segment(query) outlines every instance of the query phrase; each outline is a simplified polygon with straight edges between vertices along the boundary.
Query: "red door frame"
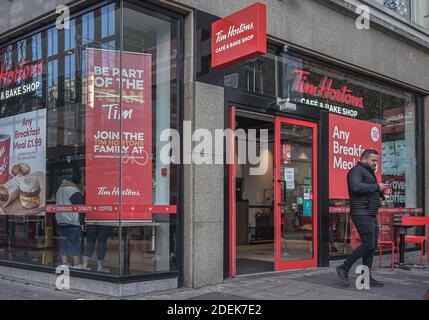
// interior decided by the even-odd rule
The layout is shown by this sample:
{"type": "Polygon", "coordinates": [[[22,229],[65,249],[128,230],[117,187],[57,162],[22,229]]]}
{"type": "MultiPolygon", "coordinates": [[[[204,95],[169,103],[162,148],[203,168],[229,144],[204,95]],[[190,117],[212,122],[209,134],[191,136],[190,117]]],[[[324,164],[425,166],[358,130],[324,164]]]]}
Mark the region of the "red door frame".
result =
{"type": "MultiPolygon", "coordinates": [[[[229,139],[229,160],[228,164],[229,176],[228,174],[229,179],[228,183],[229,189],[229,273],[228,271],[230,277],[236,277],[236,175],[235,152],[235,134],[230,134],[229,139]]],[[[236,114],[236,109],[233,105],[229,109],[229,129],[233,132],[235,132],[236,114]]]]}
{"type": "MultiPolygon", "coordinates": [[[[274,214],[275,241],[274,250],[274,270],[277,271],[315,267],[317,266],[318,227],[318,223],[317,205],[318,201],[317,176],[317,161],[318,151],[317,144],[318,140],[317,131],[317,124],[315,123],[276,116],[274,124],[275,131],[274,160],[274,173],[275,177],[274,182],[274,205],[275,203],[274,214]],[[279,207],[281,192],[281,186],[279,182],[280,178],[280,129],[281,123],[289,123],[313,128],[313,259],[288,262],[281,262],[281,228],[280,205],[279,207]]],[[[229,139],[228,185],[229,205],[228,209],[229,213],[229,226],[228,230],[229,236],[229,267],[228,274],[231,278],[236,276],[236,176],[235,149],[236,143],[234,134],[230,134],[229,139]]],[[[233,106],[229,106],[229,129],[235,132],[236,126],[236,108],[233,106]]]]}
{"type": "Polygon", "coordinates": [[[274,182],[274,206],[275,250],[274,259],[275,271],[289,270],[294,269],[317,267],[318,228],[317,230],[318,215],[317,210],[318,196],[317,184],[318,186],[317,173],[317,158],[318,154],[317,143],[317,123],[276,116],[275,119],[274,168],[274,173],[275,177],[274,182]],[[281,195],[281,188],[280,177],[281,173],[280,168],[280,162],[281,124],[286,123],[313,128],[313,258],[308,260],[301,260],[286,262],[281,262],[281,213],[280,209],[281,195]]]}

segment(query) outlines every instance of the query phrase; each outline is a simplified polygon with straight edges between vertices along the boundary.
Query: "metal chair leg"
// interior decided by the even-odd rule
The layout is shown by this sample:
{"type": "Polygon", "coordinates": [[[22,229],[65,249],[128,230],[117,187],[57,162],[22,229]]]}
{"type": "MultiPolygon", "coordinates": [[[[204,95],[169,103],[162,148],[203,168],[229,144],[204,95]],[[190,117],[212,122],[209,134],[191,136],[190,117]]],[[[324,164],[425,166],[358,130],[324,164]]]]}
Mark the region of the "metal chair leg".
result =
{"type": "Polygon", "coordinates": [[[382,248],[383,247],[379,246],[379,269],[381,269],[382,265],[382,248]]]}

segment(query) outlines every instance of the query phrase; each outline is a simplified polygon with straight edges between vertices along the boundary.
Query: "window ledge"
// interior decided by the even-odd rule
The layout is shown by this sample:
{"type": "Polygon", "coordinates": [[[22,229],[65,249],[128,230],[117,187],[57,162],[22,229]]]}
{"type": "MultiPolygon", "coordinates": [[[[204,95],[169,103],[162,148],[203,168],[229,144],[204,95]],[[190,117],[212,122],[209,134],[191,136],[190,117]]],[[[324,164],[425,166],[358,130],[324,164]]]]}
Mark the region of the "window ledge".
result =
{"type": "Polygon", "coordinates": [[[414,22],[408,20],[395,13],[395,12],[372,0],[314,0],[350,15],[357,16],[356,9],[358,5],[367,5],[370,9],[370,21],[375,24],[381,29],[388,31],[405,40],[425,49],[429,49],[429,30],[428,30],[414,22]]]}
{"type": "Polygon", "coordinates": [[[382,12],[383,14],[387,15],[408,26],[414,29],[419,32],[423,33],[424,35],[429,36],[429,30],[415,22],[411,20],[409,20],[403,17],[395,12],[384,6],[379,3],[378,3],[373,0],[361,0],[359,1],[366,4],[370,7],[376,8],[377,10],[382,12]]]}

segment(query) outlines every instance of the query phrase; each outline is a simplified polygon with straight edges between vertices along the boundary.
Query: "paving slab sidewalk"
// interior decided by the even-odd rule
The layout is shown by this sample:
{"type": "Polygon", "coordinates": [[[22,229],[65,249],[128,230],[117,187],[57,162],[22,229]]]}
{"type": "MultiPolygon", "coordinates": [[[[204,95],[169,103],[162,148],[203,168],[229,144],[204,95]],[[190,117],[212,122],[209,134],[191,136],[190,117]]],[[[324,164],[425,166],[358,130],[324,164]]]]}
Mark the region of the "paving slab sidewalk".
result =
{"type": "MultiPolygon", "coordinates": [[[[339,284],[335,268],[342,261],[331,261],[330,267],[250,275],[227,279],[221,284],[209,286],[197,289],[182,288],[124,298],[131,300],[262,300],[270,299],[275,300],[392,300],[422,300],[424,294],[429,288],[429,266],[427,265],[423,268],[414,268],[410,271],[397,269],[393,272],[387,268],[373,270],[373,277],[385,284],[385,288],[372,288],[368,290],[358,290],[354,284],[358,274],[350,273],[351,287],[343,288],[339,284]]],[[[112,297],[97,295],[74,290],[57,290],[50,286],[31,283],[14,279],[6,279],[0,275],[0,300],[74,300],[81,299],[90,300],[117,299],[112,297]]],[[[407,256],[407,262],[416,263],[419,256],[410,252],[407,256]]],[[[373,263],[377,266],[377,257],[373,263]]],[[[390,261],[385,257],[383,261],[390,261]]]]}

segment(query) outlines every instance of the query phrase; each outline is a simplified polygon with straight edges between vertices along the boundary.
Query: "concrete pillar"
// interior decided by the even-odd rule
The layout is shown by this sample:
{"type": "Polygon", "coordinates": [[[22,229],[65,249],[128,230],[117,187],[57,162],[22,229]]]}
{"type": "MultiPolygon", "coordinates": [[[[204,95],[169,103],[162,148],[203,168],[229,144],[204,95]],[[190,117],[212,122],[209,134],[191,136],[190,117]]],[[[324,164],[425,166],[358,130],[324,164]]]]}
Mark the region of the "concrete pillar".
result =
{"type": "MultiPolygon", "coordinates": [[[[184,271],[184,286],[195,288],[223,282],[223,269],[224,205],[223,188],[224,166],[213,164],[194,165],[190,164],[184,164],[184,271]]],[[[216,128],[224,128],[224,88],[202,83],[194,82],[193,78],[194,70],[194,32],[193,15],[189,14],[185,20],[185,88],[184,121],[192,121],[192,130],[200,128],[207,128],[213,133],[216,128]]],[[[191,150],[183,150],[183,157],[190,156],[191,150]]],[[[214,163],[214,158],[221,155],[211,154],[214,163]]]]}
{"type": "Polygon", "coordinates": [[[425,143],[424,147],[425,157],[425,196],[425,206],[424,211],[426,216],[429,216],[429,163],[428,158],[429,160],[429,129],[428,131],[429,125],[429,112],[426,111],[429,110],[429,95],[425,97],[424,102],[424,106],[423,106],[425,111],[424,114],[424,139],[425,143]]]}
{"type": "Polygon", "coordinates": [[[417,188],[416,169],[416,165],[417,165],[415,156],[416,144],[416,127],[415,122],[410,122],[406,120],[408,115],[413,119],[413,115],[416,112],[415,107],[415,103],[408,103],[405,107],[404,121],[405,123],[405,143],[407,152],[410,156],[406,159],[407,161],[405,169],[405,184],[406,204],[405,202],[407,208],[417,208],[417,188]]]}
{"type": "MultiPolygon", "coordinates": [[[[189,165],[184,165],[184,202],[183,219],[184,225],[183,262],[183,284],[187,287],[192,287],[194,282],[193,279],[193,269],[194,271],[192,252],[193,254],[193,203],[192,199],[194,187],[193,184],[193,166],[189,165]]],[[[193,122],[194,116],[194,62],[194,16],[192,12],[185,17],[184,36],[185,34],[184,45],[184,120],[193,122]]],[[[186,150],[182,150],[182,158],[184,158],[186,153],[191,153],[186,150]]]]}

